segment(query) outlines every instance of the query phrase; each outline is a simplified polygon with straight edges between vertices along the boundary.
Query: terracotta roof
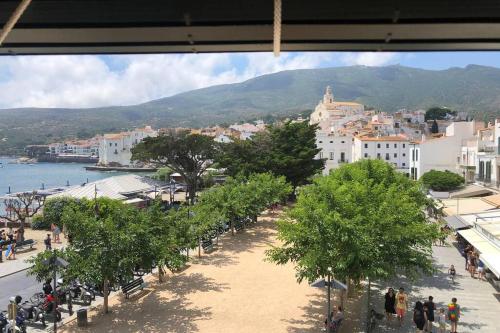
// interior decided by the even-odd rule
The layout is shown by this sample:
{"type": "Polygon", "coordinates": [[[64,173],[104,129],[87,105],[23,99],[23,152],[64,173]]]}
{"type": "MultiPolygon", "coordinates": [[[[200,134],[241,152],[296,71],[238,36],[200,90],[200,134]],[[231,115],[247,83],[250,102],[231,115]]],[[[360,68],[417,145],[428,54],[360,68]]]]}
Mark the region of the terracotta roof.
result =
{"type": "Polygon", "coordinates": [[[121,139],[126,135],[123,133],[114,133],[112,134],[105,134],[104,137],[106,139],[116,140],[117,139],[121,139]]]}
{"type": "Polygon", "coordinates": [[[362,104],[354,102],[339,102],[335,101],[334,103],[340,105],[346,105],[357,106],[361,106],[362,104]]]}

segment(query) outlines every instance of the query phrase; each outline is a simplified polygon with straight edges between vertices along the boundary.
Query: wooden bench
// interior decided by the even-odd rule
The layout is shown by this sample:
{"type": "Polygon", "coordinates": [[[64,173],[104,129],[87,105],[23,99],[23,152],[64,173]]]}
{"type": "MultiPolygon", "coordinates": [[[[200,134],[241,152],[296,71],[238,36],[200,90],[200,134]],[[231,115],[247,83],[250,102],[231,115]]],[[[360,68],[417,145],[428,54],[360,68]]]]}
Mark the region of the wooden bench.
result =
{"type": "Polygon", "coordinates": [[[121,287],[122,291],[125,295],[126,299],[128,299],[130,294],[131,294],[136,291],[141,290],[143,290],[144,286],[144,281],[142,277],[139,278],[134,280],[126,284],[121,287]]]}
{"type": "Polygon", "coordinates": [[[202,241],[202,247],[204,251],[204,252],[208,252],[212,250],[213,248],[213,243],[211,238],[203,238],[202,241]]]}

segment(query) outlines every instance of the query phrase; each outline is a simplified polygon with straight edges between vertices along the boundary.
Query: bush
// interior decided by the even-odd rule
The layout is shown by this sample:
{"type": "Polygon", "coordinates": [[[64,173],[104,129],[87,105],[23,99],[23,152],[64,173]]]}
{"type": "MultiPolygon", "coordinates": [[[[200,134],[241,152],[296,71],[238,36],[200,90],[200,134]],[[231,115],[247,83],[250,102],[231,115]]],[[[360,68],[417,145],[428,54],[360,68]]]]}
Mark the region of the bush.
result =
{"type": "Polygon", "coordinates": [[[44,219],[42,214],[38,214],[33,217],[31,228],[35,230],[50,230],[50,226],[51,224],[48,220],[44,219]]]}
{"type": "Polygon", "coordinates": [[[464,182],[464,178],[457,174],[451,172],[447,170],[443,171],[432,170],[422,175],[421,180],[423,184],[426,188],[431,189],[437,191],[448,191],[456,189],[461,186],[464,182]]]}

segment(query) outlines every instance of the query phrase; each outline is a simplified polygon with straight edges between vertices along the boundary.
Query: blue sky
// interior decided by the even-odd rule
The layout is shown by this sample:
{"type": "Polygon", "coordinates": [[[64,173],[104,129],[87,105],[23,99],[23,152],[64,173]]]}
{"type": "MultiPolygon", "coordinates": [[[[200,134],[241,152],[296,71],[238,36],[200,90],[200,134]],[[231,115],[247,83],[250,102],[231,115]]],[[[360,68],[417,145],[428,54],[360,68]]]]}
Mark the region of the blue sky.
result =
{"type": "Polygon", "coordinates": [[[113,105],[131,105],[213,85],[240,82],[257,76],[286,70],[357,65],[374,66],[401,65],[432,70],[440,70],[452,67],[464,67],[471,64],[500,67],[500,52],[412,52],[408,53],[386,52],[316,52],[302,53],[282,53],[278,59],[269,53],[182,54],[81,56],[8,56],[0,57],[0,108],[23,107],[91,107],[113,105]]]}

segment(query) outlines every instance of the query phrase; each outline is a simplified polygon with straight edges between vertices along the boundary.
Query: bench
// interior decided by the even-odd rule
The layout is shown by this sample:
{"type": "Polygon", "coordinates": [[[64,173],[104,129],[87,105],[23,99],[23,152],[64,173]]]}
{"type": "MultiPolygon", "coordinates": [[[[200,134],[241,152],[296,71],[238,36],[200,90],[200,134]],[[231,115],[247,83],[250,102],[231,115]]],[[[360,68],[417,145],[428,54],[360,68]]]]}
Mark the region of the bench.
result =
{"type": "Polygon", "coordinates": [[[211,238],[203,238],[202,241],[202,247],[204,251],[204,252],[208,252],[212,250],[213,248],[213,243],[211,238]]]}
{"type": "Polygon", "coordinates": [[[139,278],[134,280],[126,284],[121,287],[122,291],[125,295],[126,299],[130,298],[129,297],[129,295],[138,290],[143,290],[144,286],[144,281],[142,277],[139,278]]]}

